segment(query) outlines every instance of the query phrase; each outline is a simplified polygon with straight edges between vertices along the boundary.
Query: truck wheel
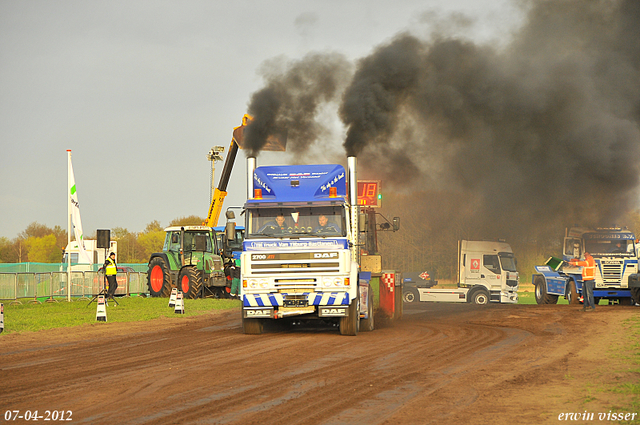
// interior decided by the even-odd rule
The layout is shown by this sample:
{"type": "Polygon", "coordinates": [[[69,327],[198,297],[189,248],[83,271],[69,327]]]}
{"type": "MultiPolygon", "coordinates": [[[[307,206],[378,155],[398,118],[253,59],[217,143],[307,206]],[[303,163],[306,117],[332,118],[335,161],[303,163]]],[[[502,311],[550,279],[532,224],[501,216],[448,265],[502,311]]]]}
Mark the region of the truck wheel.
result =
{"type": "Polygon", "coordinates": [[[195,266],[187,266],[183,267],[179,274],[178,281],[178,290],[182,292],[185,299],[194,299],[198,296],[200,289],[202,285],[202,279],[201,275],[198,271],[195,266]]]}
{"type": "Polygon", "coordinates": [[[580,301],[578,297],[575,282],[571,279],[567,284],[565,290],[565,297],[570,305],[580,304],[580,301]]]}
{"type": "Polygon", "coordinates": [[[340,333],[342,335],[347,335],[354,336],[358,334],[360,321],[359,314],[359,297],[356,297],[352,302],[348,309],[348,317],[341,317],[339,325],[340,333]]]}
{"type": "Polygon", "coordinates": [[[418,292],[414,289],[409,289],[404,291],[403,296],[403,301],[407,303],[412,303],[418,301],[419,297],[419,296],[418,292]]]}
{"type": "Polygon", "coordinates": [[[168,266],[162,258],[158,257],[155,257],[150,261],[147,276],[147,281],[149,292],[152,297],[169,297],[171,293],[172,285],[170,272],[168,266]]]}
{"type": "Polygon", "coordinates": [[[619,304],[622,305],[629,306],[634,305],[633,299],[625,297],[626,298],[619,298],[619,304]]]}
{"type": "Polygon", "coordinates": [[[631,291],[632,297],[635,302],[636,303],[640,304],[640,288],[632,288],[631,291]]]}
{"type": "Polygon", "coordinates": [[[262,334],[263,330],[263,323],[261,319],[249,319],[243,317],[242,320],[243,334],[256,335],[262,334]]]}
{"type": "Polygon", "coordinates": [[[535,292],[535,297],[537,304],[557,304],[558,296],[554,295],[547,294],[546,287],[545,279],[541,276],[536,276],[534,280],[535,292]]]}
{"type": "Polygon", "coordinates": [[[475,290],[471,295],[470,302],[475,304],[482,305],[486,305],[489,303],[490,299],[489,294],[484,290],[475,290]]]}
{"type": "Polygon", "coordinates": [[[373,293],[369,290],[368,301],[368,305],[367,309],[368,313],[368,319],[362,319],[360,325],[360,330],[369,332],[374,330],[374,298],[373,293]]]}

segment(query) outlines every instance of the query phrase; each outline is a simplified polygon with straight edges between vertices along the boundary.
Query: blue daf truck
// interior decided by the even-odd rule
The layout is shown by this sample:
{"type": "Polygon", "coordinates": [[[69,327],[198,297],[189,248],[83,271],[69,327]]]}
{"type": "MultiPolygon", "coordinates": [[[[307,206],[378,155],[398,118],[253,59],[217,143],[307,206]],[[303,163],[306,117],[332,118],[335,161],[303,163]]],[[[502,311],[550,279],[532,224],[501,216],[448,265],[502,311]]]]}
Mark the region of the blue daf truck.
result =
{"type": "Polygon", "coordinates": [[[336,164],[271,166],[256,167],[255,157],[248,159],[248,199],[244,206],[245,230],[241,260],[242,325],[245,334],[261,334],[265,321],[285,319],[322,321],[331,326],[337,326],[342,335],[355,335],[360,331],[370,331],[374,328],[373,295],[369,285],[371,273],[359,271],[359,210],[357,201],[356,157],[348,157],[348,169],[336,164]]]}
{"type": "Polygon", "coordinates": [[[582,299],[582,269],[568,264],[571,259],[578,258],[586,252],[592,255],[596,264],[594,298],[597,304],[599,300],[605,299],[612,303],[631,305],[640,301],[640,283],[638,278],[638,253],[634,234],[629,230],[617,227],[588,229],[584,228],[568,228],[564,240],[562,258],[552,257],[542,266],[535,266],[536,273],[531,277],[535,288],[535,296],[537,304],[556,304],[559,296],[563,296],[572,304],[579,304],[582,299]]]}

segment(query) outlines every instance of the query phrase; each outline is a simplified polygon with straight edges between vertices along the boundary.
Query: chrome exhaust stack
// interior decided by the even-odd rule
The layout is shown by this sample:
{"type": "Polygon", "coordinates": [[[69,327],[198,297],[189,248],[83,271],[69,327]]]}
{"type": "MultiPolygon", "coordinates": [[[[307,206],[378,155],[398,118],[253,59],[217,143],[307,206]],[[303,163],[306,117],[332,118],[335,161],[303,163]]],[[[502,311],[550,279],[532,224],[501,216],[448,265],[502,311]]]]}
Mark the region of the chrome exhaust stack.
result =
{"type": "Polygon", "coordinates": [[[247,159],[247,199],[254,199],[254,192],[253,188],[254,186],[253,182],[254,178],[254,174],[256,167],[256,157],[249,156],[247,159]]]}

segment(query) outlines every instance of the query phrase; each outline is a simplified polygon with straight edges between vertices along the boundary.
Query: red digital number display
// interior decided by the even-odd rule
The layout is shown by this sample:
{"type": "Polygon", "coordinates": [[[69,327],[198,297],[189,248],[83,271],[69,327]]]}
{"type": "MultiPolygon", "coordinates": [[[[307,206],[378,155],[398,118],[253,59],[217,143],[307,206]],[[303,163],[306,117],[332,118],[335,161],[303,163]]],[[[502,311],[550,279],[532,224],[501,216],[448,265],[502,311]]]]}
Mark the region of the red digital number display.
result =
{"type": "Polygon", "coordinates": [[[380,207],[381,205],[379,197],[380,191],[380,180],[358,180],[358,206],[375,207],[380,207]]]}

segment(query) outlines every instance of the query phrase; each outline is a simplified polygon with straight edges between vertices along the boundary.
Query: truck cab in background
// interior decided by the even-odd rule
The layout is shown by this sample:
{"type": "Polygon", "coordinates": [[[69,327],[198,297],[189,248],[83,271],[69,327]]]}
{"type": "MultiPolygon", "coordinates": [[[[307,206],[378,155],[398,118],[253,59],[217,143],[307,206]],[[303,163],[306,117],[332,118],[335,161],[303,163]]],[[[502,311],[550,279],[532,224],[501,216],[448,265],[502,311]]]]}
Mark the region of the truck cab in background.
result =
{"type": "Polygon", "coordinates": [[[599,228],[573,228],[567,229],[563,242],[563,249],[562,258],[551,257],[544,266],[535,266],[536,273],[532,277],[536,292],[536,300],[538,304],[556,304],[558,296],[563,296],[572,304],[578,304],[582,296],[582,267],[572,267],[567,264],[571,259],[580,258],[586,251],[593,256],[596,266],[594,297],[596,303],[602,299],[629,305],[633,303],[632,298],[632,289],[635,293],[636,282],[635,277],[638,272],[638,253],[634,234],[630,231],[619,227],[599,228]]]}
{"type": "Polygon", "coordinates": [[[516,270],[516,259],[509,244],[499,241],[472,241],[460,240],[458,244],[458,271],[457,275],[458,287],[454,289],[426,288],[418,288],[419,301],[452,302],[466,302],[478,304],[487,304],[491,302],[516,304],[518,300],[519,276],[516,270]]]}

